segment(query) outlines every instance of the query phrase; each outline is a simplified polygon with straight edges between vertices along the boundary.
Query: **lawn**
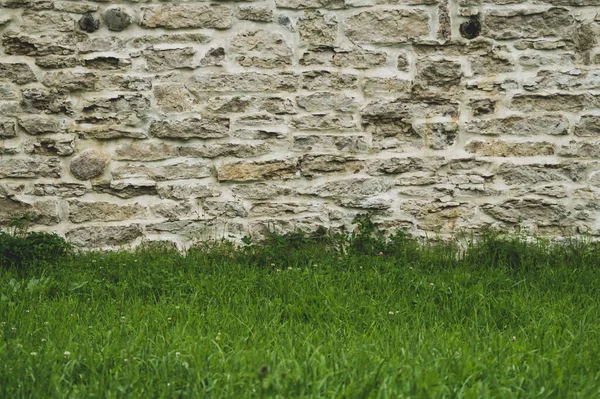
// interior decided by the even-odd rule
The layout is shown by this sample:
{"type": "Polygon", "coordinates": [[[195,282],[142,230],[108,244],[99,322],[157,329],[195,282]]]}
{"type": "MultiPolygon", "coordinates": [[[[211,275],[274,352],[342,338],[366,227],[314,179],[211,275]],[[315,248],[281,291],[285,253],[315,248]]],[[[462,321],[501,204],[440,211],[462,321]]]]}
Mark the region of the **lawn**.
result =
{"type": "Polygon", "coordinates": [[[132,251],[81,253],[47,262],[0,268],[0,398],[263,398],[397,398],[401,397],[442,398],[522,397],[533,398],[600,398],[600,255],[595,244],[574,242],[556,245],[541,241],[528,244],[519,238],[487,238],[462,250],[451,244],[419,244],[402,236],[389,243],[348,241],[342,253],[339,246],[304,239],[277,237],[265,244],[238,248],[226,243],[205,245],[184,254],[155,248],[132,251]]]}

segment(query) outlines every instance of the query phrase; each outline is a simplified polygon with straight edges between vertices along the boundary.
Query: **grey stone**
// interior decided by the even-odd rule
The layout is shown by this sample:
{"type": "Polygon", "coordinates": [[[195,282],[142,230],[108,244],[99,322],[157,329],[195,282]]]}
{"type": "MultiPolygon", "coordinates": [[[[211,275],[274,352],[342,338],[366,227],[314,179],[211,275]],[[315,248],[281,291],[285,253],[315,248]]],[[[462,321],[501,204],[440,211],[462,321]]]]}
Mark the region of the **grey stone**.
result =
{"type": "Polygon", "coordinates": [[[126,29],[132,22],[132,18],[126,10],[122,8],[111,8],[106,10],[103,16],[104,23],[109,30],[118,32],[126,29]]]}
{"type": "Polygon", "coordinates": [[[143,52],[146,61],[147,69],[151,71],[155,71],[159,72],[174,69],[194,69],[199,65],[195,58],[196,50],[192,47],[187,47],[175,49],[160,49],[152,47],[143,52]]]}
{"type": "Polygon", "coordinates": [[[50,178],[60,178],[62,173],[60,159],[53,157],[35,157],[29,156],[25,159],[17,158],[4,158],[0,159],[0,178],[35,178],[39,177],[50,178]]]}
{"type": "Polygon", "coordinates": [[[555,225],[563,225],[567,219],[569,212],[564,205],[551,200],[530,199],[526,198],[524,199],[511,199],[499,204],[493,204],[483,205],[482,209],[487,213],[499,220],[510,223],[535,223],[542,226],[555,225]]]}
{"type": "Polygon", "coordinates": [[[218,197],[221,195],[221,191],[216,186],[204,184],[192,183],[174,183],[170,184],[163,184],[159,186],[157,191],[159,196],[163,199],[182,200],[203,198],[218,197]]]}
{"type": "Polygon", "coordinates": [[[209,73],[193,77],[186,83],[186,87],[193,93],[215,92],[291,92],[296,91],[298,84],[298,77],[295,73],[284,72],[276,74],[266,74],[254,72],[243,72],[245,73],[232,74],[224,73],[220,74],[214,73],[209,73]]]}
{"type": "Polygon", "coordinates": [[[360,160],[354,157],[350,157],[337,155],[307,155],[302,157],[299,163],[299,169],[303,176],[310,179],[316,177],[333,173],[340,175],[347,174],[354,174],[359,173],[365,168],[366,164],[365,160],[360,160]]]}
{"type": "Polygon", "coordinates": [[[564,135],[568,134],[569,122],[564,116],[546,115],[539,117],[527,117],[515,116],[498,119],[474,120],[465,124],[465,131],[471,134],[475,134],[499,136],[511,135],[515,136],[560,135],[564,135]]]}
{"type": "Polygon", "coordinates": [[[4,120],[0,119],[0,138],[8,138],[15,137],[17,136],[15,127],[17,126],[13,120],[4,120]]]}
{"type": "Polygon", "coordinates": [[[297,177],[297,161],[293,159],[286,159],[282,160],[257,161],[245,162],[225,163],[219,166],[217,170],[218,181],[252,181],[278,179],[288,179],[297,177]]]}
{"type": "Polygon", "coordinates": [[[14,83],[21,85],[29,83],[36,82],[37,79],[31,68],[28,64],[24,63],[18,63],[0,62],[0,80],[7,80],[14,83]]]}
{"type": "Polygon", "coordinates": [[[140,196],[153,196],[158,194],[156,184],[154,181],[140,181],[132,182],[116,181],[114,180],[109,182],[102,182],[97,184],[93,184],[92,188],[94,192],[109,194],[120,198],[127,199],[140,196]]]}
{"type": "Polygon", "coordinates": [[[218,29],[227,29],[232,27],[233,23],[233,12],[230,7],[216,4],[165,4],[163,5],[149,6],[144,8],[141,22],[141,26],[148,28],[153,28],[160,27],[168,29],[193,28],[218,29]]]}
{"type": "Polygon", "coordinates": [[[189,160],[185,161],[175,161],[160,165],[131,164],[131,163],[120,165],[112,170],[112,174],[113,178],[118,180],[131,179],[142,179],[160,181],[186,179],[199,179],[211,176],[213,168],[211,164],[205,161],[194,161],[189,160]]]}
{"type": "Polygon", "coordinates": [[[339,179],[303,188],[298,189],[299,194],[316,196],[326,198],[352,198],[357,199],[371,197],[389,191],[392,186],[382,178],[361,178],[339,179]]]}
{"type": "Polygon", "coordinates": [[[482,28],[482,34],[489,37],[497,39],[513,39],[528,38],[551,37],[569,37],[570,31],[575,23],[575,19],[568,9],[561,8],[552,8],[545,11],[540,11],[524,9],[510,10],[491,10],[486,12],[483,17],[482,28]]]}
{"type": "Polygon", "coordinates": [[[120,246],[130,244],[136,239],[144,235],[140,224],[129,224],[125,226],[98,226],[80,227],[69,230],[66,234],[66,239],[74,245],[85,248],[97,248],[113,246],[120,246]]]}
{"type": "Polygon", "coordinates": [[[34,140],[27,140],[24,145],[24,150],[26,153],[38,155],[48,155],[67,156],[73,154],[75,150],[75,140],[74,136],[66,134],[40,137],[34,140]]]}
{"type": "Polygon", "coordinates": [[[246,20],[258,22],[272,22],[274,18],[273,10],[271,7],[262,5],[242,5],[238,7],[237,18],[241,20],[246,20]]]}
{"type": "Polygon", "coordinates": [[[81,16],[81,17],[78,22],[79,27],[84,31],[90,33],[92,33],[99,29],[100,23],[99,19],[96,18],[93,13],[89,12],[81,16]]]}
{"type": "Polygon", "coordinates": [[[222,201],[210,199],[205,199],[202,204],[202,208],[205,215],[212,218],[228,218],[245,217],[248,215],[248,211],[244,208],[243,204],[235,201],[222,201]]]}
{"type": "Polygon", "coordinates": [[[55,114],[64,114],[71,115],[73,112],[73,104],[68,94],[61,90],[51,90],[32,88],[22,89],[22,96],[21,105],[24,111],[35,113],[41,112],[55,114]]]}
{"type": "Polygon", "coordinates": [[[120,221],[135,219],[143,219],[147,216],[147,212],[146,208],[136,203],[123,205],[102,201],[89,202],[78,200],[69,200],[69,220],[73,223],[95,222],[120,221]]]}
{"type": "Polygon", "coordinates": [[[508,185],[523,184],[527,185],[552,182],[579,182],[584,178],[586,171],[586,166],[582,164],[578,163],[546,164],[525,164],[503,163],[498,169],[497,173],[508,185]]]}
{"type": "Polygon", "coordinates": [[[574,134],[580,137],[600,137],[600,116],[592,115],[586,115],[582,116],[579,122],[575,127],[574,134]]]}
{"type": "Polygon", "coordinates": [[[299,34],[301,44],[312,46],[331,46],[335,45],[337,40],[338,22],[334,14],[326,14],[320,11],[309,11],[299,18],[296,26],[299,34]]]}
{"type": "Polygon", "coordinates": [[[229,132],[229,126],[230,122],[228,118],[218,117],[210,117],[196,118],[188,118],[181,120],[173,120],[153,121],[150,126],[149,131],[151,136],[159,138],[170,139],[186,140],[194,138],[205,139],[222,138],[228,136],[229,132]]]}
{"type": "Polygon", "coordinates": [[[70,170],[74,177],[80,180],[87,180],[101,175],[108,164],[109,158],[107,155],[97,150],[91,149],[83,151],[73,158],[70,163],[70,170]]]}
{"type": "Polygon", "coordinates": [[[424,39],[429,33],[429,23],[430,17],[425,11],[419,10],[382,10],[363,11],[347,18],[344,26],[346,35],[350,40],[356,43],[389,44],[397,44],[424,39]]]}
{"type": "Polygon", "coordinates": [[[73,183],[61,182],[59,183],[38,183],[34,184],[33,191],[33,195],[45,197],[49,196],[68,197],[79,197],[85,195],[89,191],[87,187],[83,184],[77,183],[73,183]]]}
{"type": "Polygon", "coordinates": [[[154,142],[143,141],[139,142],[135,142],[122,144],[115,149],[115,154],[113,158],[117,160],[146,161],[151,161],[162,160],[172,158],[179,156],[179,148],[170,144],[159,142],[154,142]]]}
{"type": "Polygon", "coordinates": [[[312,151],[316,152],[327,151],[335,151],[355,153],[368,151],[369,145],[366,137],[362,135],[325,135],[321,134],[317,135],[309,135],[303,134],[294,136],[292,150],[297,151],[308,152],[312,151]]]}
{"type": "Polygon", "coordinates": [[[254,200],[264,200],[271,199],[286,195],[292,195],[293,190],[280,184],[262,183],[252,183],[248,184],[240,184],[232,186],[232,191],[235,196],[240,198],[254,200]]]}
{"type": "Polygon", "coordinates": [[[71,91],[88,90],[94,90],[98,77],[95,73],[89,72],[56,71],[58,72],[48,72],[43,75],[42,82],[45,86],[58,89],[71,91]]]}

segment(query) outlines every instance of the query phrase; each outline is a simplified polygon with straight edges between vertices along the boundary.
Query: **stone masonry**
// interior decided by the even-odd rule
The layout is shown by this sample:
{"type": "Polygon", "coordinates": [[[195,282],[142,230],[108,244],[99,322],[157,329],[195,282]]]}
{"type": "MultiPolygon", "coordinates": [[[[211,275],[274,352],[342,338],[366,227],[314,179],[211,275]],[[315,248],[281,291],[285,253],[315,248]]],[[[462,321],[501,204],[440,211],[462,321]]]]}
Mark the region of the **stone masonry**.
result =
{"type": "Polygon", "coordinates": [[[11,216],[31,212],[39,216],[34,230],[56,232],[82,248],[116,247],[150,241],[171,241],[182,249],[197,240],[218,237],[262,236],[269,231],[313,230],[319,225],[348,230],[355,215],[376,210],[375,220],[388,231],[402,229],[428,236],[475,233],[494,228],[558,237],[586,233],[600,237],[600,0],[187,0],[175,1],[141,0],[0,0],[0,224],[6,225],[11,216]]]}

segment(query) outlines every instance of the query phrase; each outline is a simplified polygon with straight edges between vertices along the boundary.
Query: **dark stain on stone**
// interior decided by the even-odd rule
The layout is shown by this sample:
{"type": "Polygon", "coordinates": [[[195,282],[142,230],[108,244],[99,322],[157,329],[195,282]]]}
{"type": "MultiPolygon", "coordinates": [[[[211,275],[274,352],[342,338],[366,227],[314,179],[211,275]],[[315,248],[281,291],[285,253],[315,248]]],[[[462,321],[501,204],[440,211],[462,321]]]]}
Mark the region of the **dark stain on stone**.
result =
{"type": "Polygon", "coordinates": [[[460,26],[460,32],[461,36],[465,38],[470,40],[475,38],[479,36],[481,32],[481,24],[478,19],[478,17],[470,17],[469,21],[463,22],[460,26]]]}
{"type": "Polygon", "coordinates": [[[79,19],[78,23],[80,28],[84,31],[90,33],[95,32],[99,27],[100,23],[98,19],[94,17],[95,16],[91,13],[86,13],[79,19]]]}

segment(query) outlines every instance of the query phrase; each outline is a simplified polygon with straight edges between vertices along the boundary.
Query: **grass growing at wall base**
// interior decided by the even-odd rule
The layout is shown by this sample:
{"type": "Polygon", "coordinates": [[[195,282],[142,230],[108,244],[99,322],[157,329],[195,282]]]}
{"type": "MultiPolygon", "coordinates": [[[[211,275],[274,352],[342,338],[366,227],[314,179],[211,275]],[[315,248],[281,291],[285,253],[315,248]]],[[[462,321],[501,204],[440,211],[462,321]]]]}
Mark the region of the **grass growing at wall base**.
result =
{"type": "Polygon", "coordinates": [[[428,398],[479,397],[600,398],[600,252],[595,244],[576,242],[557,245],[542,241],[530,243],[516,237],[489,236],[462,251],[452,244],[418,243],[401,235],[387,242],[372,231],[357,238],[307,237],[301,234],[285,237],[273,236],[265,243],[237,248],[228,243],[208,243],[183,255],[173,251],[152,249],[113,253],[100,252],[67,256],[56,262],[35,262],[20,268],[0,268],[0,397],[5,398],[201,398],[299,397],[380,398],[417,397],[428,398]]]}

